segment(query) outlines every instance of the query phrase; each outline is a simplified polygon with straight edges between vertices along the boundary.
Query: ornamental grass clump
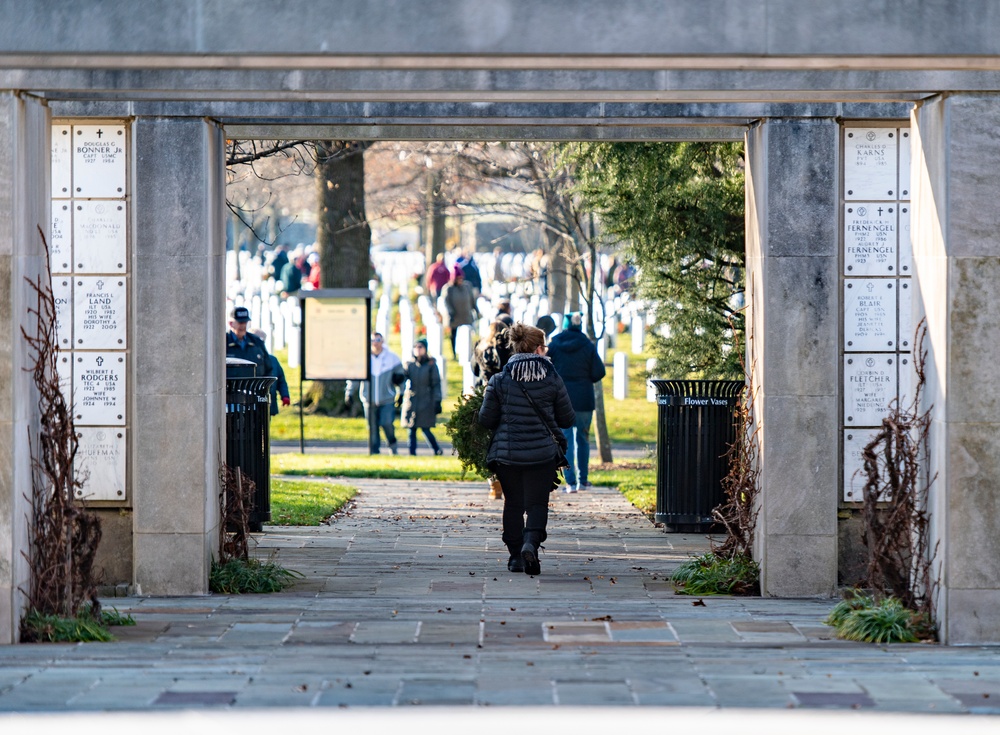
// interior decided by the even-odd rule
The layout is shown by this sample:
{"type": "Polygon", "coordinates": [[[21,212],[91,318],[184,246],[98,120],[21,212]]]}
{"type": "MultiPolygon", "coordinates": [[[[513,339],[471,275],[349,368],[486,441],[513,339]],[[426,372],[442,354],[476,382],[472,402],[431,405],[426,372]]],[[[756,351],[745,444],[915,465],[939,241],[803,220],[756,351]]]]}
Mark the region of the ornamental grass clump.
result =
{"type": "Polygon", "coordinates": [[[847,640],[874,643],[910,643],[935,640],[934,624],[926,615],[908,608],[897,598],[889,596],[878,600],[873,596],[856,590],[851,595],[837,604],[824,622],[837,630],[838,637],[847,640]]]}
{"type": "Polygon", "coordinates": [[[134,619],[129,615],[123,615],[117,611],[95,610],[91,605],[83,605],[75,617],[64,617],[53,614],[46,614],[31,609],[22,620],[22,642],[108,642],[116,640],[108,626],[128,626],[135,625],[134,619]]]}
{"type": "Polygon", "coordinates": [[[222,564],[213,559],[209,580],[211,592],[224,594],[271,593],[278,592],[294,583],[296,579],[302,578],[303,574],[282,567],[272,560],[262,561],[253,558],[247,559],[232,558],[222,564]]]}
{"type": "Polygon", "coordinates": [[[759,565],[752,559],[744,555],[729,557],[722,556],[714,552],[710,552],[681,564],[670,577],[676,589],[681,594],[702,596],[713,595],[759,595],[759,565]]]}

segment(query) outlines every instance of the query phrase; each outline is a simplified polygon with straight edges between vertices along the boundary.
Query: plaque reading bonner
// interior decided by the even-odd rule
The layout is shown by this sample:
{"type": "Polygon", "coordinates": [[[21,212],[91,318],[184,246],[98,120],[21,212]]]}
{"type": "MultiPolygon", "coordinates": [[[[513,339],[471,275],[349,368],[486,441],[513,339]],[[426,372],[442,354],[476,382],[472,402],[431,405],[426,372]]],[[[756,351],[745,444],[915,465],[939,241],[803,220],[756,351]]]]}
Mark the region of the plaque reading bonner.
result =
{"type": "Polygon", "coordinates": [[[79,427],[77,431],[79,442],[75,469],[77,477],[83,480],[83,487],[77,489],[76,496],[81,499],[102,501],[113,500],[125,500],[125,429],[120,427],[79,427]]]}
{"type": "Polygon", "coordinates": [[[896,228],[897,214],[895,205],[876,202],[860,202],[846,205],[844,221],[844,257],[845,276],[896,275],[897,257],[897,247],[896,228]]]}
{"type": "Polygon", "coordinates": [[[897,187],[897,130],[893,128],[845,128],[844,161],[844,172],[845,200],[882,200],[898,198],[897,187]]]}
{"type": "Polygon", "coordinates": [[[124,426],[125,422],[125,353],[93,353],[76,351],[73,358],[73,410],[76,425],[124,426]]]}
{"type": "Polygon", "coordinates": [[[845,351],[858,351],[863,352],[894,349],[896,341],[896,279],[846,279],[844,293],[844,337],[845,351]]]}
{"type": "Polygon", "coordinates": [[[75,270],[79,273],[119,273],[125,271],[126,237],[126,214],[124,201],[79,201],[75,203],[74,222],[74,250],[75,270]]]}
{"type": "Polygon", "coordinates": [[[849,427],[862,426],[874,427],[880,425],[897,393],[897,355],[855,353],[844,356],[844,424],[849,427]]]}
{"type": "Polygon", "coordinates": [[[86,349],[126,349],[126,283],[123,277],[105,277],[79,276],[74,279],[74,347],[86,349]]]}
{"type": "Polygon", "coordinates": [[[78,197],[99,198],[120,198],[125,196],[126,167],[125,148],[125,126],[113,125],[78,125],[73,127],[73,195],[78,197]]]}

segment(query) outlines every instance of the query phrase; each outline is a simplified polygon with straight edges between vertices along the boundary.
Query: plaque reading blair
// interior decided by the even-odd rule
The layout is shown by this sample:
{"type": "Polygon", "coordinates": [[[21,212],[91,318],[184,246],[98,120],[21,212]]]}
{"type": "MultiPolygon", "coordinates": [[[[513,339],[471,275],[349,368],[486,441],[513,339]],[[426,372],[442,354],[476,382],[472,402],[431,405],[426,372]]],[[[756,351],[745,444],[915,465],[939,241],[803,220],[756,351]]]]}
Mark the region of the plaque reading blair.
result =
{"type": "Polygon", "coordinates": [[[910,227],[910,206],[907,204],[900,205],[899,218],[899,231],[898,246],[899,274],[905,276],[912,275],[913,269],[913,252],[910,227]]]}
{"type": "Polygon", "coordinates": [[[910,167],[911,161],[910,132],[908,128],[903,128],[898,131],[899,135],[899,164],[898,181],[897,185],[899,193],[898,198],[904,200],[910,200],[910,167]]]}
{"type": "Polygon", "coordinates": [[[72,348],[72,331],[73,321],[72,317],[73,303],[73,293],[72,278],[68,276],[52,277],[52,288],[55,306],[56,328],[57,341],[60,349],[68,350],[72,348]]]}
{"type": "Polygon", "coordinates": [[[910,279],[901,279],[899,283],[898,302],[898,333],[899,351],[906,352],[911,351],[914,334],[912,315],[912,285],[910,279]]]}
{"type": "Polygon", "coordinates": [[[73,195],[78,197],[99,198],[120,198],[125,196],[126,167],[125,150],[125,127],[121,125],[106,125],[77,125],[73,127],[73,195]]]}
{"type": "Polygon", "coordinates": [[[879,430],[875,429],[849,429],[844,431],[843,454],[843,501],[848,502],[863,502],[863,490],[866,480],[862,455],[863,448],[872,440],[879,430]]]}
{"type": "Polygon", "coordinates": [[[78,478],[83,479],[83,487],[76,490],[76,497],[88,500],[125,500],[125,430],[119,427],[80,427],[77,431],[79,442],[75,470],[78,478]]]}
{"type": "Polygon", "coordinates": [[[71,167],[72,155],[71,125],[54,125],[51,131],[51,173],[52,197],[60,197],[65,198],[71,196],[72,171],[71,167]]]}
{"type": "Polygon", "coordinates": [[[73,331],[74,347],[86,349],[126,349],[126,283],[124,278],[111,276],[107,277],[78,276],[73,279],[74,283],[74,327],[73,331]]]}
{"type": "Polygon", "coordinates": [[[125,422],[125,353],[94,353],[77,351],[73,355],[73,409],[75,424],[79,426],[84,425],[123,426],[125,422]]]}
{"type": "Polygon", "coordinates": [[[844,350],[864,352],[894,349],[896,340],[896,294],[897,288],[895,279],[846,279],[844,290],[844,350]]]}
{"type": "Polygon", "coordinates": [[[74,250],[75,270],[79,273],[120,273],[125,271],[126,239],[126,214],[124,201],[77,201],[75,205],[73,230],[74,234],[74,250]]]}
{"type": "Polygon", "coordinates": [[[50,265],[52,273],[68,273],[72,271],[72,242],[71,238],[72,216],[71,202],[54,200],[51,204],[51,228],[49,241],[50,259],[50,265]]]}
{"type": "Polygon", "coordinates": [[[896,275],[897,258],[896,253],[896,231],[897,213],[895,204],[873,202],[859,202],[845,205],[844,230],[844,260],[845,276],[896,275]]]}
{"type": "Polygon", "coordinates": [[[845,200],[884,200],[897,198],[897,130],[893,128],[846,128],[844,150],[844,174],[845,200]]]}
{"type": "Polygon", "coordinates": [[[897,393],[897,355],[855,353],[844,356],[844,422],[847,427],[862,426],[879,426],[886,415],[891,401],[895,400],[897,393]]]}

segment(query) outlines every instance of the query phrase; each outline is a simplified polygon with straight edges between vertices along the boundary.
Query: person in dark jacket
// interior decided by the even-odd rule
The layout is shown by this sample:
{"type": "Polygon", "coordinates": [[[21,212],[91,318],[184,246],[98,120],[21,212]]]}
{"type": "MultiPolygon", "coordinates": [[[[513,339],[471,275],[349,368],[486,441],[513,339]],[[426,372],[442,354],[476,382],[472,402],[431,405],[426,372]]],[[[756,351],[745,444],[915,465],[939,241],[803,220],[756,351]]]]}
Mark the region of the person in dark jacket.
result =
{"type": "Polygon", "coordinates": [[[428,343],[426,339],[419,339],[414,344],[412,361],[406,363],[404,370],[406,379],[405,390],[402,399],[402,416],[401,425],[409,429],[409,455],[416,455],[418,429],[422,430],[435,455],[441,455],[442,451],[431,430],[436,424],[437,415],[441,413],[442,390],[439,370],[434,358],[428,356],[428,343]]]}
{"type": "Polygon", "coordinates": [[[230,328],[226,336],[226,356],[238,358],[254,362],[256,367],[255,373],[256,377],[272,376],[270,357],[263,340],[248,331],[248,326],[250,319],[249,310],[244,306],[236,306],[230,314],[230,328]]]}
{"type": "Polygon", "coordinates": [[[486,385],[491,377],[501,371],[506,365],[512,353],[506,338],[506,331],[509,325],[499,319],[491,323],[487,336],[480,340],[475,347],[472,368],[473,374],[476,378],[475,385],[486,385]]]}
{"type": "Polygon", "coordinates": [[[516,322],[508,331],[508,342],[514,353],[502,372],[492,377],[486,387],[477,422],[494,432],[487,454],[487,466],[496,473],[503,488],[504,503],[502,539],[509,552],[508,570],[533,575],[539,574],[538,548],[547,539],[547,528],[549,493],[556,487],[558,467],[564,450],[564,439],[558,429],[573,426],[575,417],[571,402],[563,382],[545,355],[545,336],[541,329],[516,322]]]}
{"type": "MultiPolygon", "coordinates": [[[[270,415],[273,416],[279,414],[279,395],[281,406],[290,406],[290,394],[286,379],[283,370],[277,357],[272,354],[268,355],[271,367],[271,375],[277,378],[270,386],[270,415]]],[[[251,332],[266,344],[266,333],[262,330],[257,329],[251,332]]]]}
{"type": "Polygon", "coordinates": [[[556,371],[564,381],[573,406],[576,417],[574,425],[564,431],[568,446],[567,455],[569,465],[564,471],[565,484],[562,491],[572,493],[591,487],[588,479],[590,448],[589,437],[595,403],[594,384],[600,382],[606,375],[605,366],[594,345],[582,331],[582,317],[580,313],[570,313],[564,318],[563,331],[551,338],[548,354],[556,371]]]}

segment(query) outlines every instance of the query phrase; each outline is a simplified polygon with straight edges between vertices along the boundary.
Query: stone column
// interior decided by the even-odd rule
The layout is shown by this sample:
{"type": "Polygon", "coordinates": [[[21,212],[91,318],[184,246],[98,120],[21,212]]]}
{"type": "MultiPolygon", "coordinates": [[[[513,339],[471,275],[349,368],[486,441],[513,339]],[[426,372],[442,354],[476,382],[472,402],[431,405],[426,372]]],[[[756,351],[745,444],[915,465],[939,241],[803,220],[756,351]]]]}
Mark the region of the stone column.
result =
{"type": "Polygon", "coordinates": [[[29,578],[27,564],[22,553],[27,553],[31,486],[29,431],[37,432],[39,425],[37,402],[38,395],[25,368],[32,358],[21,334],[21,327],[34,331],[27,312],[36,302],[26,280],[45,272],[45,262],[38,227],[47,232],[49,228],[49,110],[37,99],[0,90],[0,645],[17,642],[19,621],[27,600],[19,590],[28,588],[29,578]]]}
{"type": "Polygon", "coordinates": [[[142,595],[207,594],[210,559],[217,547],[219,471],[224,455],[224,335],[225,331],[224,248],[224,137],[218,126],[200,119],[138,118],[133,126],[135,193],[133,310],[134,314],[134,433],[131,474],[134,495],[134,536],[135,582],[142,595]]]}
{"type": "Polygon", "coordinates": [[[754,373],[759,445],[761,497],[756,539],[763,595],[785,597],[830,596],[837,582],[839,276],[838,271],[838,170],[839,129],[835,121],[826,119],[769,119],[752,128],[747,135],[747,221],[748,359],[754,373]]]}
{"type": "Polygon", "coordinates": [[[914,323],[927,316],[927,384],[924,408],[932,407],[930,476],[936,476],[931,486],[932,544],[940,543],[937,553],[940,582],[937,610],[941,636],[945,643],[1000,643],[1000,383],[997,379],[997,365],[1000,361],[1000,186],[1000,94],[956,95],[934,98],[916,107],[912,118],[913,142],[911,170],[915,296],[914,323]]]}

